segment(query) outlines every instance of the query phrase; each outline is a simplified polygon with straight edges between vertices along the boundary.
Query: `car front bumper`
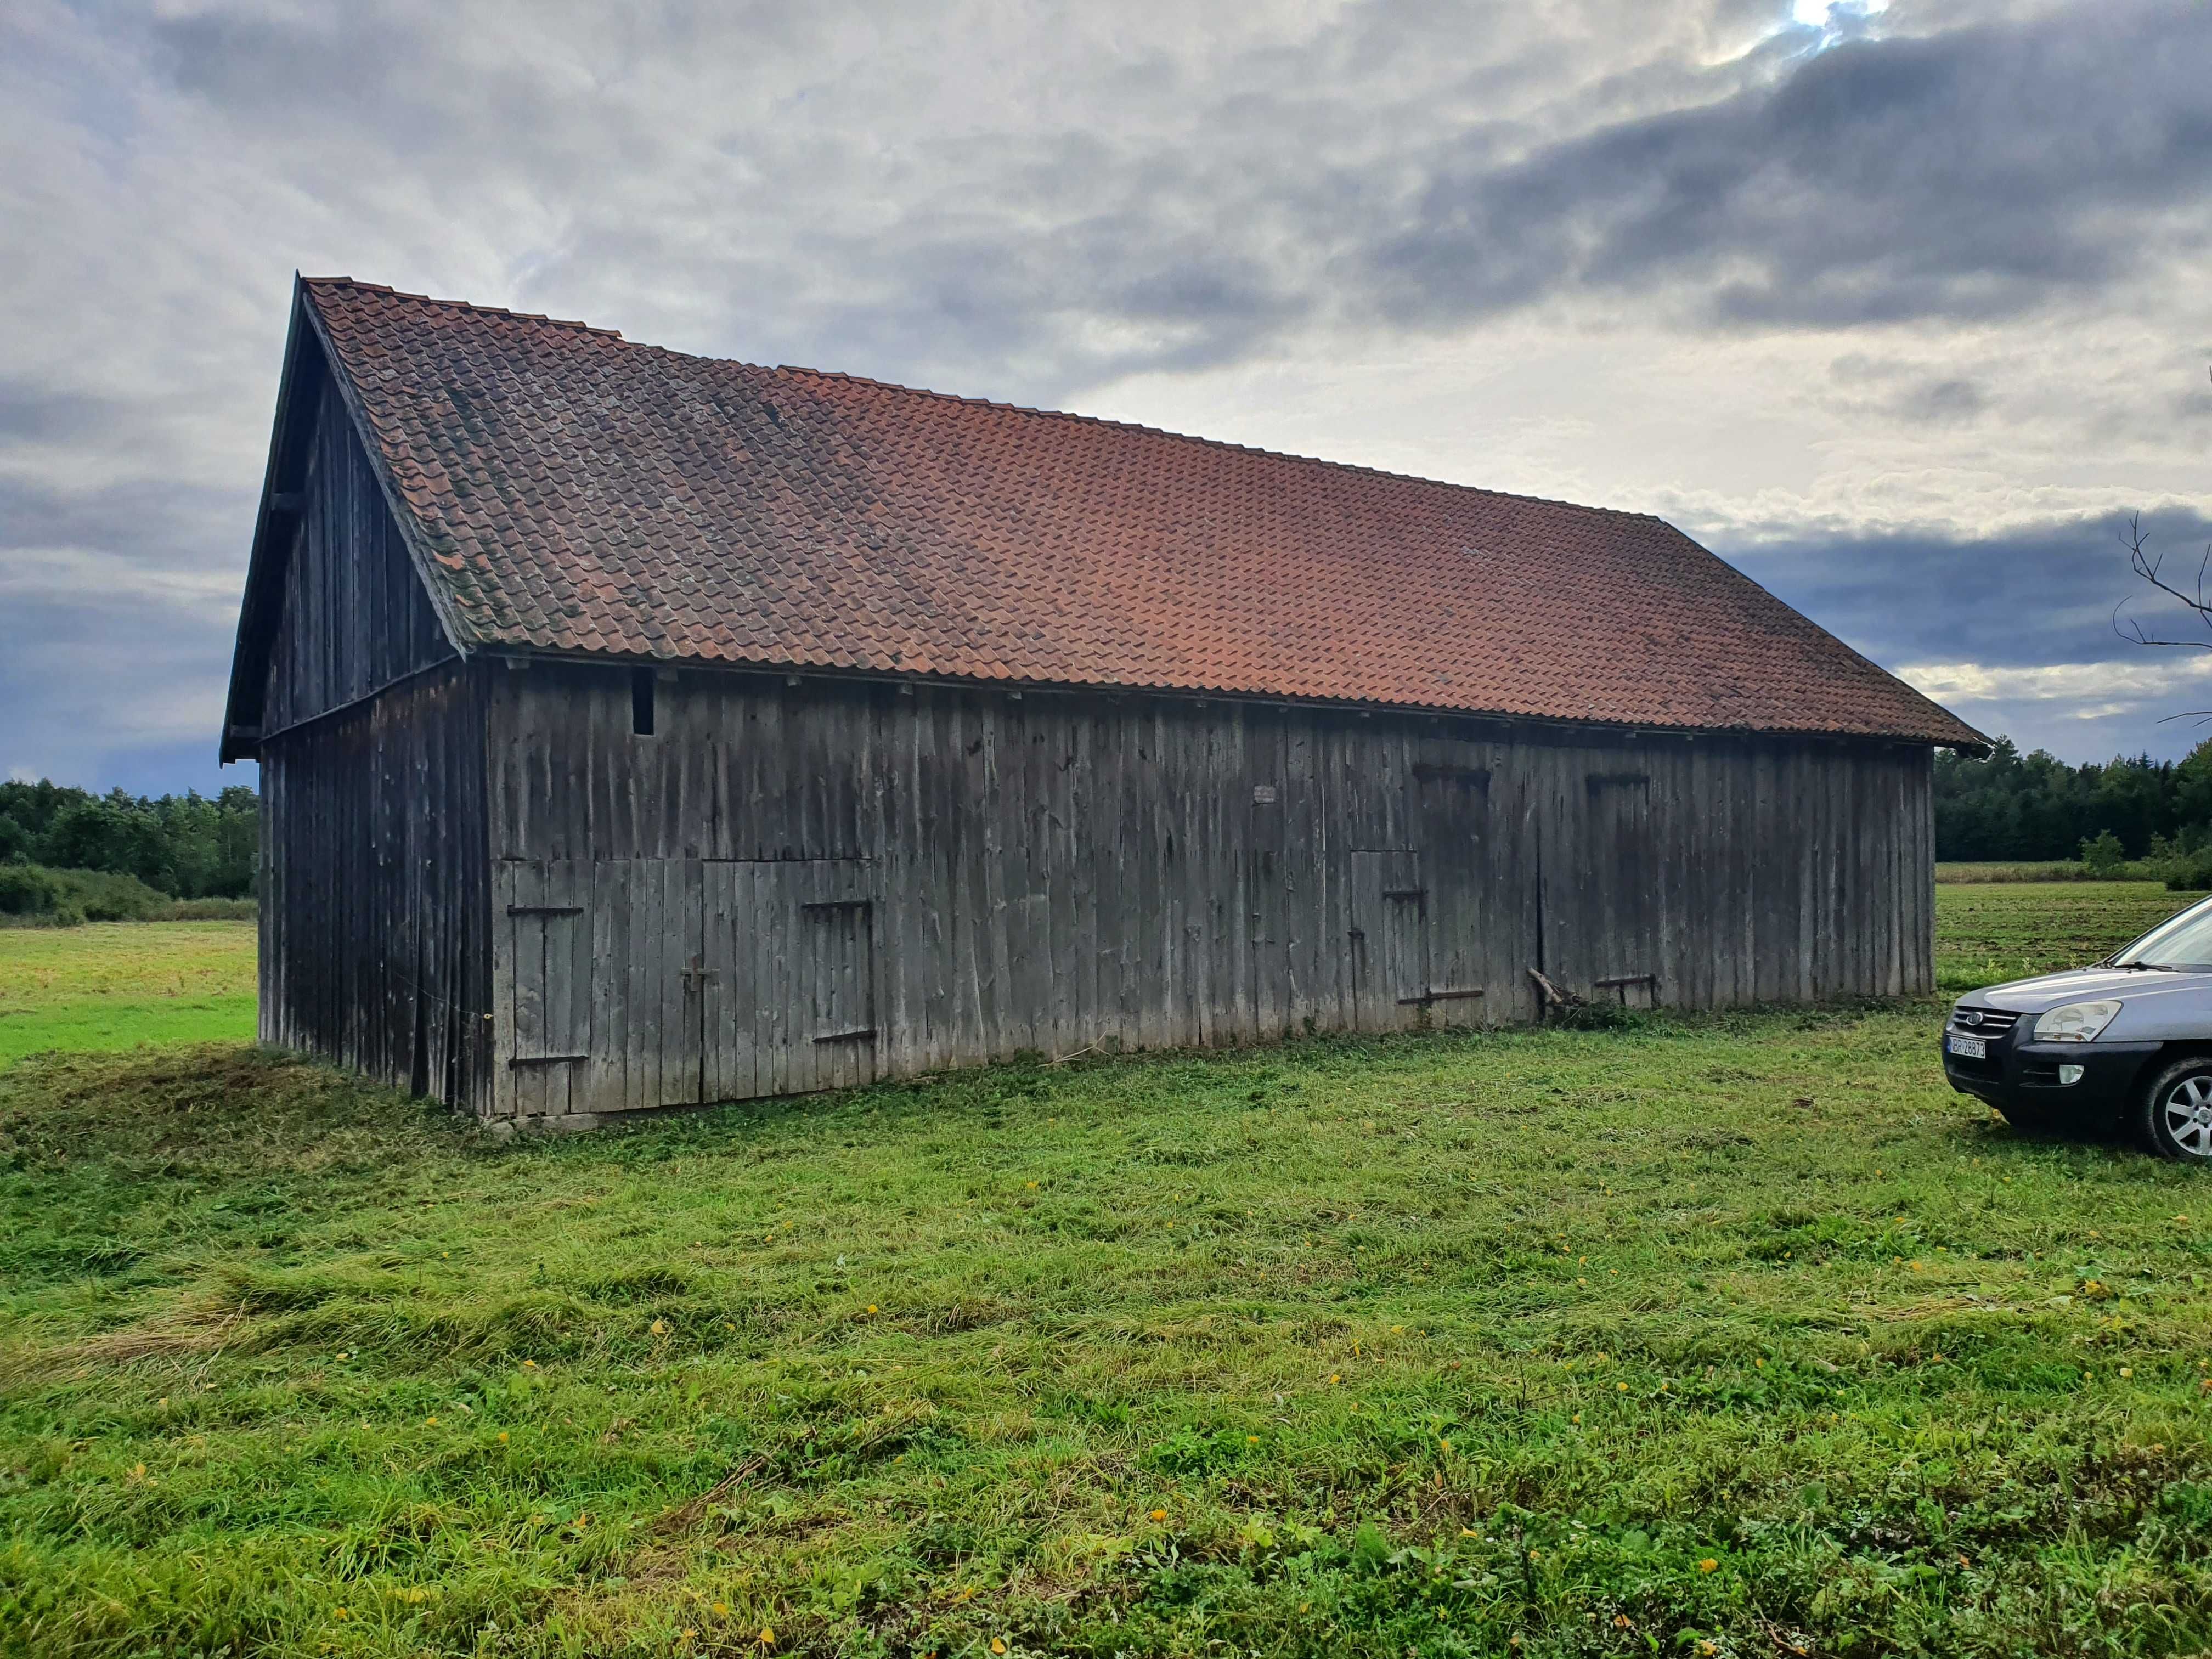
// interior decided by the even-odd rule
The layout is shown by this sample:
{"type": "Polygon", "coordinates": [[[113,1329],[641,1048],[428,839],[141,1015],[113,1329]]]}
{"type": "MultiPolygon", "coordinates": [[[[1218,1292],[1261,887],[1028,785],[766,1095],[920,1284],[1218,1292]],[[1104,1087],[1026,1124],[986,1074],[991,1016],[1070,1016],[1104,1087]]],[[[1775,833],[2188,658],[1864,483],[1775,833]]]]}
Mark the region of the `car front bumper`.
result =
{"type": "Polygon", "coordinates": [[[1947,1027],[1941,1048],[1945,1074],[1954,1089],[2002,1108],[2017,1103],[2042,1111],[2065,1111],[2086,1121],[2111,1121],[2124,1113],[2163,1045],[2158,1042],[2018,1042],[2010,1034],[1994,1043],[1986,1060],[1963,1060],[1950,1053],[1949,1039],[1953,1035],[1974,1036],[1947,1027]],[[2081,1066],[2082,1075],[2070,1085],[2060,1082],[2060,1066],[2081,1066]]]}

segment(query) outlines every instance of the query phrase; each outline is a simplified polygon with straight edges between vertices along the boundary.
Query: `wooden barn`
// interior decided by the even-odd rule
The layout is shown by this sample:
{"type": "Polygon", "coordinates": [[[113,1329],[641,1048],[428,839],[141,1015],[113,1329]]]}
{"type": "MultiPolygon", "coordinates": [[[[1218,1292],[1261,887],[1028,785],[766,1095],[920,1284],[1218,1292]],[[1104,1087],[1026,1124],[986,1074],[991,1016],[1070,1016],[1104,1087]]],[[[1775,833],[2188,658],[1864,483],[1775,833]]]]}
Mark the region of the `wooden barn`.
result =
{"type": "Polygon", "coordinates": [[[1578,996],[1698,1007],[1931,988],[1931,750],[1985,739],[1661,521],[817,373],[691,358],[587,327],[333,279],[300,282],[235,652],[222,755],[258,758],[263,782],[261,1036],[497,1119],[573,1127],[618,1111],[816,1090],[1032,1051],[1051,1055],[1532,1019],[1544,979],[1578,996]]]}

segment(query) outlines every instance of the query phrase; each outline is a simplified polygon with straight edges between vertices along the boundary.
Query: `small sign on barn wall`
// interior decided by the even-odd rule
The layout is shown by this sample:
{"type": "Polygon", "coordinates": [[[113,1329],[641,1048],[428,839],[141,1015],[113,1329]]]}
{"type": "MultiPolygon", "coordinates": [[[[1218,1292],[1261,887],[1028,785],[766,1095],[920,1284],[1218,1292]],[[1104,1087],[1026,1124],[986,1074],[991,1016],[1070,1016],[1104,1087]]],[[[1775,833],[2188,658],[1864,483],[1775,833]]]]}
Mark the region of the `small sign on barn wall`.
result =
{"type": "Polygon", "coordinates": [[[1255,785],[1252,799],[1255,805],[1273,805],[1277,799],[1277,791],[1275,787],[1270,784],[1255,785]]]}

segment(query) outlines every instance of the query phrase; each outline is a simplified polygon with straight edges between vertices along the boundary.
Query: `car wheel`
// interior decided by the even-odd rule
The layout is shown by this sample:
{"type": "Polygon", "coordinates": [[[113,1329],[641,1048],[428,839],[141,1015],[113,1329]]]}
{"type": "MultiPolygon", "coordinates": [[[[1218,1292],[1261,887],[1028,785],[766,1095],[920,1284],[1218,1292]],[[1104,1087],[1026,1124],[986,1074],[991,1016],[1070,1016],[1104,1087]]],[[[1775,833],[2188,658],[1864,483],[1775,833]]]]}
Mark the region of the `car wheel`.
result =
{"type": "Polygon", "coordinates": [[[2144,1095],[2137,1129],[2148,1149],[2166,1158],[2212,1165],[2212,1057],[2197,1056],[2179,1061],[2158,1073],[2144,1095]]]}

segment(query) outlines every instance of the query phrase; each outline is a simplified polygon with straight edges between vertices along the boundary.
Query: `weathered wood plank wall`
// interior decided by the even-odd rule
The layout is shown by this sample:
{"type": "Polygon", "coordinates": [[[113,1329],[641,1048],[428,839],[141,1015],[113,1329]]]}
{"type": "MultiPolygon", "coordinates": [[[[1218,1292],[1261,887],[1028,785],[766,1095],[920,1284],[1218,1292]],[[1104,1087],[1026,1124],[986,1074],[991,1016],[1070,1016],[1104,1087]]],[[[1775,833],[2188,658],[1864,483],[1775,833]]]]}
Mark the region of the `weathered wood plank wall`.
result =
{"type": "Polygon", "coordinates": [[[267,736],[358,701],[417,671],[454,657],[334,385],[325,378],[317,405],[301,514],[283,573],[283,595],[273,642],[260,730],[267,736]]]}
{"type": "Polygon", "coordinates": [[[1536,1014],[1530,966],[1584,994],[1696,1008],[1931,987],[1929,755],[1925,746],[1579,733],[1212,701],[852,685],[698,672],[658,684],[653,735],[636,736],[626,674],[543,664],[487,681],[489,836],[508,890],[592,877],[592,988],[520,985],[517,960],[582,962],[498,916],[501,1056],[514,1061],[518,1017],[547,996],[578,1012],[559,1044],[593,1054],[588,1065],[496,1066],[498,1112],[551,1116],[738,1093],[799,1088],[1035,1051],[1246,1042],[1296,1031],[1522,1021],[1536,1014]],[[794,1052],[842,1020],[870,1034],[827,1070],[794,1052]],[[865,898],[866,936],[800,924],[865,898]],[[647,1019],[702,1035],[640,1042],[647,1019]],[[865,992],[791,989],[866,975],[865,992]],[[749,1008],[767,1037],[732,1036],[749,1008]]]}
{"type": "Polygon", "coordinates": [[[475,1110],[489,1109],[490,1001],[483,716],[479,679],[456,665],[391,690],[370,702],[264,742],[261,749],[260,1040],[318,1055],[383,1081],[475,1110]]]}

